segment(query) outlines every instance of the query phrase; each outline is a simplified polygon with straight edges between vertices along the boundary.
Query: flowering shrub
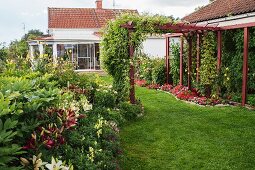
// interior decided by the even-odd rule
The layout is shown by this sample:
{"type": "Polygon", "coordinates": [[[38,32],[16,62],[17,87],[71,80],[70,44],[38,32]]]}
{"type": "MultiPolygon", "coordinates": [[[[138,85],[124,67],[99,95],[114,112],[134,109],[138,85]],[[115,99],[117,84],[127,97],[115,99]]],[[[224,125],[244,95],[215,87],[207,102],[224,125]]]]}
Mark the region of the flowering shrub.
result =
{"type": "Polygon", "coordinates": [[[169,84],[166,84],[160,87],[160,89],[164,91],[170,92],[173,88],[173,86],[169,84]]]}
{"type": "Polygon", "coordinates": [[[99,90],[98,88],[95,93],[94,100],[94,106],[97,107],[114,108],[116,104],[117,96],[116,97],[117,92],[111,88],[113,87],[111,86],[101,86],[99,90]]]}
{"type": "Polygon", "coordinates": [[[133,110],[121,106],[117,101],[117,92],[112,89],[112,86],[102,86],[98,84],[92,79],[85,75],[80,75],[74,72],[70,68],[56,69],[58,70],[43,69],[43,72],[34,72],[30,69],[21,71],[14,66],[5,72],[0,74],[0,138],[5,140],[0,145],[0,150],[6,150],[5,154],[0,154],[0,169],[20,169],[21,164],[26,169],[55,169],[73,169],[65,163],[65,161],[72,162],[74,169],[118,169],[117,157],[122,153],[119,144],[119,124],[126,121],[126,115],[140,114],[141,105],[136,105],[132,106],[133,110]],[[21,163],[16,159],[14,159],[19,156],[21,163]],[[61,158],[62,161],[55,158],[61,158]],[[43,154],[36,156],[39,153],[43,154]]]}
{"type": "Polygon", "coordinates": [[[218,99],[209,99],[203,96],[201,96],[197,89],[193,89],[190,91],[189,92],[188,87],[183,86],[179,85],[175,87],[171,90],[171,93],[175,95],[178,99],[189,101],[196,103],[200,105],[214,105],[219,104],[222,102],[218,99]]]}
{"type": "Polygon", "coordinates": [[[158,84],[151,84],[146,87],[149,89],[157,89],[155,90],[160,89],[160,85],[158,84]]]}
{"type": "Polygon", "coordinates": [[[135,84],[141,87],[146,87],[147,83],[146,80],[135,80],[135,84]]]}

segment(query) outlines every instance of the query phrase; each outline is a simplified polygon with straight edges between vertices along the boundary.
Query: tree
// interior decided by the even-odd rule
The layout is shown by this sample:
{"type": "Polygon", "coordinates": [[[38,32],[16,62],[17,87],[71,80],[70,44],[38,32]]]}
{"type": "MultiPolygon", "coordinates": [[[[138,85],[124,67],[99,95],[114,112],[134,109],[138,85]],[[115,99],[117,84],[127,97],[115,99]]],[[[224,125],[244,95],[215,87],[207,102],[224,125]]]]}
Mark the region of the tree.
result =
{"type": "Polygon", "coordinates": [[[43,36],[44,33],[37,29],[31,29],[33,30],[29,30],[28,33],[23,36],[22,39],[27,41],[30,40],[37,38],[41,36],[43,36]]]}
{"type": "Polygon", "coordinates": [[[0,43],[0,61],[5,61],[8,55],[8,50],[6,46],[2,43],[0,43]]]}
{"type": "Polygon", "coordinates": [[[18,58],[16,57],[20,57],[25,58],[27,56],[29,47],[28,46],[27,42],[24,40],[19,40],[21,41],[15,40],[11,42],[9,46],[9,57],[13,59],[18,58]]]}
{"type": "Polygon", "coordinates": [[[29,49],[28,43],[27,41],[38,38],[39,37],[43,36],[43,32],[37,29],[31,29],[33,30],[29,30],[27,34],[24,35],[21,39],[22,40],[16,40],[12,41],[9,47],[10,56],[9,57],[14,59],[15,58],[20,57],[25,58],[27,56],[29,49]]]}

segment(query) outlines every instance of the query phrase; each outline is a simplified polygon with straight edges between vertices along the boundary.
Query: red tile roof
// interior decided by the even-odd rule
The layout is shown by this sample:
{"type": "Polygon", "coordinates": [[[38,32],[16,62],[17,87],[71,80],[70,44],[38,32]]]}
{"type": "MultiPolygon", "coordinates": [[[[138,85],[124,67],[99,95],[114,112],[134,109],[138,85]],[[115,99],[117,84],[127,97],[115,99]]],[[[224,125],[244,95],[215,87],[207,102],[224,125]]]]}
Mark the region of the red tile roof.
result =
{"type": "Polygon", "coordinates": [[[136,10],[120,9],[106,9],[86,8],[48,8],[48,28],[100,28],[102,27],[106,24],[108,20],[115,19],[117,15],[119,15],[122,13],[138,13],[138,11],[136,10]]]}
{"type": "Polygon", "coordinates": [[[183,18],[183,20],[193,23],[203,21],[221,18],[229,16],[233,16],[235,15],[247,13],[255,11],[255,0],[215,0],[215,1],[208,5],[183,18]]]}

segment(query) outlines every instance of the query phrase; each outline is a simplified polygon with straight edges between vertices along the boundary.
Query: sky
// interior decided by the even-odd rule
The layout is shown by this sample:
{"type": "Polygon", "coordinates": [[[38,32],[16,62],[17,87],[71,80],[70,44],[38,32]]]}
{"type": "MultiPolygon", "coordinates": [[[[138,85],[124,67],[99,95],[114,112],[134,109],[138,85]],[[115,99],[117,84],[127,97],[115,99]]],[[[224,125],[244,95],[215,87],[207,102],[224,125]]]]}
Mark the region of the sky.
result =
{"type": "MultiPolygon", "coordinates": [[[[83,8],[91,8],[95,7],[95,0],[0,0],[0,42],[6,42],[7,44],[11,41],[16,39],[20,39],[28,30],[35,29],[40,29],[41,31],[46,33],[48,24],[47,18],[48,20],[47,7],[63,7],[67,8],[69,7],[76,8],[74,7],[83,8]]],[[[196,7],[208,4],[209,0],[115,0],[116,8],[137,9],[140,13],[144,12],[148,12],[153,14],[172,15],[181,18],[190,13],[193,12],[196,7]]],[[[103,8],[113,8],[113,0],[103,0],[103,8]]]]}

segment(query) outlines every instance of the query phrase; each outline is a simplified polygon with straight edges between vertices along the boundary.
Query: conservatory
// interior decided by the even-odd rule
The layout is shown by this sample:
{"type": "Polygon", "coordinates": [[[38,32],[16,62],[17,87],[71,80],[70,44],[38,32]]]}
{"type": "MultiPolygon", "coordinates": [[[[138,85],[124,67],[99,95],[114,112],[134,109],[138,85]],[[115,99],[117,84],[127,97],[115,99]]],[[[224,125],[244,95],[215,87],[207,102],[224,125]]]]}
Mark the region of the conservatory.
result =
{"type": "Polygon", "coordinates": [[[77,71],[87,71],[91,70],[95,71],[100,70],[99,49],[99,43],[91,42],[53,42],[47,41],[47,42],[40,40],[35,40],[37,41],[33,41],[29,42],[30,48],[30,55],[32,59],[35,59],[41,56],[48,56],[52,58],[53,58],[53,62],[57,62],[57,60],[68,60],[74,64],[77,71]]]}

